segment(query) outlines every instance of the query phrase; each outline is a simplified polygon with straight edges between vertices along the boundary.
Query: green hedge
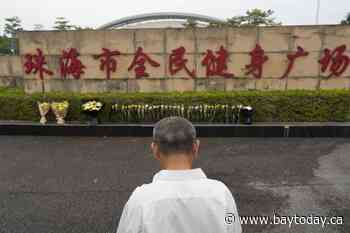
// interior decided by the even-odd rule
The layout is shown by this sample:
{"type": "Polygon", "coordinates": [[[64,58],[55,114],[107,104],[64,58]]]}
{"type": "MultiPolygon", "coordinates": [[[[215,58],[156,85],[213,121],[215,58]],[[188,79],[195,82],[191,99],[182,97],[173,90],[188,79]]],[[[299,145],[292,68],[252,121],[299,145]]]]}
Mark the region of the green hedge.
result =
{"type": "Polygon", "coordinates": [[[105,106],[100,116],[103,122],[113,121],[113,116],[111,119],[111,106],[116,103],[121,104],[183,104],[187,105],[208,104],[250,105],[256,109],[255,121],[262,122],[314,122],[337,121],[342,122],[350,120],[350,91],[343,90],[319,91],[250,91],[228,92],[201,92],[171,93],[116,93],[90,94],[56,93],[38,94],[28,95],[17,89],[0,89],[0,120],[20,120],[39,121],[39,116],[37,105],[37,101],[57,101],[68,100],[70,104],[67,121],[85,121],[85,116],[81,112],[81,104],[85,101],[94,99],[103,102],[105,106]]]}

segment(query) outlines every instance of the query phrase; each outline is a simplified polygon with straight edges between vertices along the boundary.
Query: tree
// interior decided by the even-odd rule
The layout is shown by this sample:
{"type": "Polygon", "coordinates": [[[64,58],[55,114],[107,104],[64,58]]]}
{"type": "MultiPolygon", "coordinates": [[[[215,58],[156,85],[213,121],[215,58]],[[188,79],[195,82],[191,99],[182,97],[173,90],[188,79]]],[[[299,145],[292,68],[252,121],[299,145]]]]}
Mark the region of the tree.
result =
{"type": "Polygon", "coordinates": [[[34,31],[40,31],[44,29],[44,26],[41,24],[34,24],[34,29],[33,27],[34,31]]]}
{"type": "Polygon", "coordinates": [[[84,27],[76,25],[70,24],[70,21],[63,17],[57,17],[55,23],[54,29],[57,30],[61,31],[74,30],[94,30],[94,28],[90,27],[84,27]]]}
{"type": "Polygon", "coordinates": [[[341,21],[341,24],[347,25],[346,24],[350,25],[350,12],[349,12],[344,20],[341,21]]]}
{"type": "Polygon", "coordinates": [[[5,24],[4,31],[5,35],[10,37],[13,38],[14,38],[17,31],[22,31],[23,29],[21,25],[21,21],[19,17],[15,16],[14,17],[8,18],[5,19],[5,24]]]}
{"type": "Polygon", "coordinates": [[[12,54],[11,47],[11,42],[10,38],[8,38],[5,36],[0,36],[0,55],[5,54],[12,54]]]}
{"type": "Polygon", "coordinates": [[[210,27],[219,28],[227,26],[227,23],[225,22],[210,22],[208,26],[210,29],[210,27]]]}
{"type": "Polygon", "coordinates": [[[54,28],[55,30],[64,31],[71,30],[73,27],[73,25],[70,25],[70,21],[68,20],[64,17],[57,17],[55,22],[53,23],[55,24],[54,28]]]}
{"type": "Polygon", "coordinates": [[[72,29],[75,30],[94,30],[94,28],[92,27],[85,27],[74,25],[72,25],[72,29]]]}
{"type": "Polygon", "coordinates": [[[270,26],[281,25],[281,23],[280,22],[276,22],[274,17],[273,19],[272,15],[274,14],[274,11],[270,10],[265,11],[260,9],[251,9],[253,10],[248,10],[244,16],[236,16],[231,18],[227,20],[227,24],[230,26],[270,26]]]}
{"type": "Polygon", "coordinates": [[[0,53],[3,54],[15,54],[17,49],[15,36],[18,31],[22,31],[23,29],[21,25],[21,21],[19,17],[15,16],[10,18],[5,18],[4,33],[3,37],[0,38],[0,53]]]}
{"type": "Polygon", "coordinates": [[[198,25],[197,21],[191,18],[190,18],[188,19],[187,19],[186,23],[183,24],[184,27],[189,28],[194,28],[198,26],[198,25]]]}

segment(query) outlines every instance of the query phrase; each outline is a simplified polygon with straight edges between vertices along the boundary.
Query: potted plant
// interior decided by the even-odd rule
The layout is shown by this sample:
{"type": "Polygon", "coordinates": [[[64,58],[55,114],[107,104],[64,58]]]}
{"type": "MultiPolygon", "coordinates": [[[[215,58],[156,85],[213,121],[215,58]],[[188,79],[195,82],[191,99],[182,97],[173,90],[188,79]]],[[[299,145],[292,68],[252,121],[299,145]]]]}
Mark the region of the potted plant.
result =
{"type": "Polygon", "coordinates": [[[99,122],[98,115],[101,110],[103,106],[103,105],[101,102],[94,100],[86,102],[82,105],[82,109],[83,113],[87,115],[89,122],[89,124],[94,125],[98,124],[99,122]]]}
{"type": "Polygon", "coordinates": [[[49,111],[51,106],[50,103],[46,102],[38,102],[38,107],[41,118],[40,121],[41,124],[46,124],[47,122],[46,116],[49,111]]]}
{"type": "Polygon", "coordinates": [[[69,105],[68,101],[65,101],[61,102],[53,102],[51,105],[53,111],[56,117],[57,123],[58,124],[63,125],[61,124],[65,124],[65,120],[64,119],[66,116],[68,111],[69,105]]]}
{"type": "Polygon", "coordinates": [[[243,106],[240,110],[240,118],[243,123],[243,124],[247,124],[248,125],[253,123],[253,121],[254,109],[250,106],[243,106]]]}

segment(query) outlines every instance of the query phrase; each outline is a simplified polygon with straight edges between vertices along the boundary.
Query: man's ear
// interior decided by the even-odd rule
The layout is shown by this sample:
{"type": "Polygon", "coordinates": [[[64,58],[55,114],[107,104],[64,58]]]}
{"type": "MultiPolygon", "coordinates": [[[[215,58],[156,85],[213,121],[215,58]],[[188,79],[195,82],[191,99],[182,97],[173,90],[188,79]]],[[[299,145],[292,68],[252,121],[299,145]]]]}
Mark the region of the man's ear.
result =
{"type": "Polygon", "coordinates": [[[158,160],[160,160],[160,154],[158,149],[158,145],[156,143],[152,142],[151,145],[151,150],[153,154],[153,157],[158,160]]]}
{"type": "Polygon", "coordinates": [[[199,155],[200,140],[197,139],[193,144],[193,151],[194,159],[197,159],[199,155]]]}

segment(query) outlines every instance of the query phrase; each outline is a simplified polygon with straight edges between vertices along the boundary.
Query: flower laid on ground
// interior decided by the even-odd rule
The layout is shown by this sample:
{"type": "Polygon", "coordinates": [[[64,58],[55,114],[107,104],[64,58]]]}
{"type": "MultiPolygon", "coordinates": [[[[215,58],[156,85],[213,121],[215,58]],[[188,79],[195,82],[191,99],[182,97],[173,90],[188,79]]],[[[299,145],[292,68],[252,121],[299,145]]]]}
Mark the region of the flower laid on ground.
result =
{"type": "Polygon", "coordinates": [[[53,102],[51,105],[53,111],[56,117],[58,125],[59,124],[64,124],[65,122],[64,118],[66,117],[68,110],[69,106],[69,102],[68,101],[64,101],[62,102],[53,102]]]}
{"type": "Polygon", "coordinates": [[[42,124],[46,124],[47,121],[46,116],[49,111],[51,106],[50,103],[46,102],[38,102],[37,105],[38,103],[39,112],[41,117],[40,122],[42,124]]]}
{"type": "MultiPolygon", "coordinates": [[[[225,103],[223,104],[156,104],[145,104],[141,103],[137,104],[126,104],[116,103],[111,106],[111,111],[109,113],[109,120],[113,122],[155,122],[163,118],[171,116],[178,116],[186,118],[194,122],[219,123],[236,123],[241,122],[247,124],[251,124],[255,109],[248,105],[237,105],[225,103]]],[[[91,100],[81,105],[81,109],[86,116],[88,120],[94,124],[99,123],[99,113],[105,105],[99,101],[91,100]]],[[[65,116],[66,116],[69,104],[66,100],[65,102],[52,103],[51,106],[57,118],[58,122],[62,123],[65,116]]],[[[50,107],[50,103],[38,103],[41,114],[49,111],[50,107]]]]}
{"type": "Polygon", "coordinates": [[[181,104],[113,104],[112,107],[111,118],[113,118],[112,121],[123,122],[154,122],[159,120],[165,117],[172,116],[179,116],[184,117],[192,121],[197,122],[210,122],[237,123],[239,118],[239,114],[242,108],[246,107],[242,105],[220,104],[193,104],[189,105],[181,104]]]}
{"type": "Polygon", "coordinates": [[[85,111],[91,111],[89,112],[96,111],[100,111],[102,109],[103,105],[102,103],[94,100],[95,101],[89,101],[83,104],[82,106],[82,110],[85,111]]]}

